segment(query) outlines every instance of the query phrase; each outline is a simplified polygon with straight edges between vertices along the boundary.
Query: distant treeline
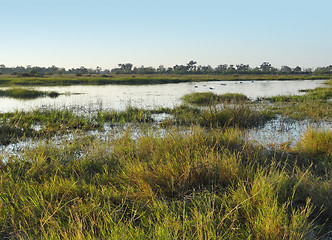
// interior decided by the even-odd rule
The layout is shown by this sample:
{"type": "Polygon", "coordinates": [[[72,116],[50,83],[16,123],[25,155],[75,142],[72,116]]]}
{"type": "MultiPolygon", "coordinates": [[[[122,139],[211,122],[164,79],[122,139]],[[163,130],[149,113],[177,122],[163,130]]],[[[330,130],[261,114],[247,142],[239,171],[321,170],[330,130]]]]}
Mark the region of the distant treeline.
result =
{"type": "Polygon", "coordinates": [[[319,67],[315,69],[308,68],[304,69],[299,66],[292,68],[286,65],[279,68],[275,68],[269,62],[264,62],[258,67],[251,68],[248,64],[240,64],[234,65],[222,64],[214,68],[209,65],[206,66],[198,65],[196,61],[190,61],[185,65],[176,65],[172,67],[165,67],[161,64],[158,68],[141,66],[142,67],[137,67],[130,63],[118,64],[118,68],[108,69],[103,69],[98,66],[94,69],[84,67],[67,69],[54,66],[50,67],[41,67],[29,65],[25,67],[22,66],[10,67],[0,64],[0,74],[8,74],[22,76],[24,77],[49,75],[58,74],[75,74],[78,76],[86,74],[214,74],[218,75],[237,74],[332,74],[332,65],[324,67],[319,67]]]}

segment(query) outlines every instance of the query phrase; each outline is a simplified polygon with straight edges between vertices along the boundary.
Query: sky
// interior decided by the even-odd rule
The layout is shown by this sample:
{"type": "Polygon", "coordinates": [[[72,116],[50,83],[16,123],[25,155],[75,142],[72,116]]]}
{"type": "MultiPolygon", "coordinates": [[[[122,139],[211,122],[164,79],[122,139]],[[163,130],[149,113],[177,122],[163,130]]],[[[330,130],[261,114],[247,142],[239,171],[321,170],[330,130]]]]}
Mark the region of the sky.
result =
{"type": "Polygon", "coordinates": [[[248,64],[254,68],[266,61],[279,68],[284,65],[292,67],[313,68],[332,65],[332,0],[280,0],[276,1],[248,0],[167,0],[117,0],[0,0],[0,63],[8,67],[29,65],[48,67],[54,65],[58,67],[73,68],[83,66],[89,68],[100,67],[110,69],[117,67],[118,63],[131,63],[135,66],[150,66],[157,67],[162,64],[166,67],[187,63],[191,60],[196,60],[198,65],[210,65],[214,67],[220,64],[248,64]]]}

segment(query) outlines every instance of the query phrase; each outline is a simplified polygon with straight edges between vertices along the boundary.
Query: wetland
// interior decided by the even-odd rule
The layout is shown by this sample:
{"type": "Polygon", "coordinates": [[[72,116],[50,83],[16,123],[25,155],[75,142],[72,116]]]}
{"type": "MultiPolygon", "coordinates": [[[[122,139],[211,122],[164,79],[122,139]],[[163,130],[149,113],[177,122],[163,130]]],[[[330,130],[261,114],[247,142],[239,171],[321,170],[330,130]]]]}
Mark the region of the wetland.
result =
{"type": "MultiPolygon", "coordinates": [[[[332,235],[332,109],[332,80],[261,80],[255,79],[226,81],[212,78],[207,81],[188,81],[164,84],[124,85],[19,86],[20,88],[43,93],[57,93],[56,98],[42,93],[38,98],[19,99],[8,96],[0,96],[0,173],[0,237],[14,239],[108,239],[143,239],[329,239],[332,235]]],[[[0,89],[4,91],[18,86],[14,84],[0,89]]]]}

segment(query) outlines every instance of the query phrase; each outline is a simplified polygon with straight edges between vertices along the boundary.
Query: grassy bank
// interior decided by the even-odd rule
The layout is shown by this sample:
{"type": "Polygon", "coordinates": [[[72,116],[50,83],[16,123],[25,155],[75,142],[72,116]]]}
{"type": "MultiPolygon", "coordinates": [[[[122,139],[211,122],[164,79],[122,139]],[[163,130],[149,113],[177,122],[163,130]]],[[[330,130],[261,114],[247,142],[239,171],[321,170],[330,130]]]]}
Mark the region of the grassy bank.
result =
{"type": "Polygon", "coordinates": [[[137,74],[133,75],[127,74],[91,75],[86,75],[80,76],[65,74],[67,75],[55,75],[39,77],[22,77],[10,75],[0,75],[0,86],[51,86],[74,85],[94,85],[117,84],[137,85],[148,84],[162,84],[171,83],[188,82],[211,81],[235,81],[240,80],[240,81],[279,80],[295,80],[318,79],[330,79],[332,76],[319,75],[262,75],[190,75],[182,75],[160,74],[159,75],[151,74],[141,75],[137,74]]]}

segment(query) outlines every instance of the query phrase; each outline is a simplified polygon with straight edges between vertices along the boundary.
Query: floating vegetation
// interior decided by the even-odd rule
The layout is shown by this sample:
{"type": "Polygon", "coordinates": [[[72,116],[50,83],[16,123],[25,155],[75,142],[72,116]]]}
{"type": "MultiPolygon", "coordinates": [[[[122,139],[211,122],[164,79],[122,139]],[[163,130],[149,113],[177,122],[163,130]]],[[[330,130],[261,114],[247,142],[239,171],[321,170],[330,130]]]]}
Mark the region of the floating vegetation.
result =
{"type": "Polygon", "coordinates": [[[53,91],[49,92],[39,91],[31,89],[19,88],[9,88],[11,89],[1,90],[0,91],[0,97],[8,97],[20,99],[32,99],[42,97],[48,97],[55,98],[59,96],[60,94],[57,92],[53,91]]]}

